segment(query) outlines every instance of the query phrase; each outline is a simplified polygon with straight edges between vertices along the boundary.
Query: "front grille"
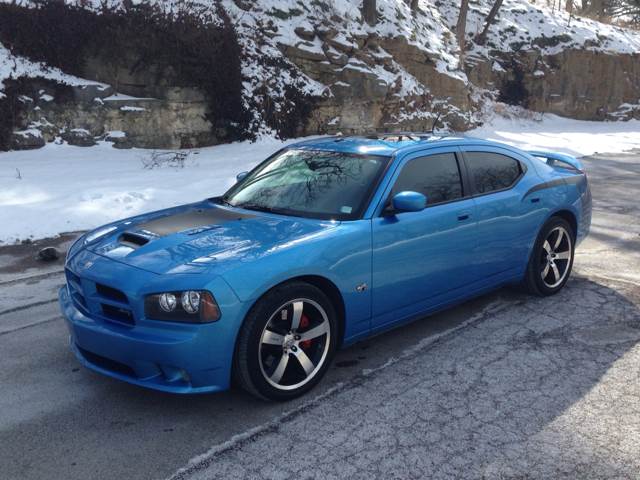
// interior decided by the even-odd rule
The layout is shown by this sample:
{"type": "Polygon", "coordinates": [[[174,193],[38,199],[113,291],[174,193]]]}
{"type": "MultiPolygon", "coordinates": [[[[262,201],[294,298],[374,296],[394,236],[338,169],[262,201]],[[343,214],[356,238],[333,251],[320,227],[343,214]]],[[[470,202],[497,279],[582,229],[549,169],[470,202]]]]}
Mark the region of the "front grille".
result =
{"type": "Polygon", "coordinates": [[[124,375],[131,377],[136,377],[134,370],[127,365],[83,349],[78,346],[78,349],[84,358],[89,362],[103,369],[124,375]]]}
{"type": "Polygon", "coordinates": [[[67,281],[68,290],[72,300],[75,303],[76,307],[80,308],[86,311],[88,309],[81,281],[79,277],[67,268],[65,269],[65,273],[67,281]]]}
{"type": "Polygon", "coordinates": [[[127,296],[121,291],[111,287],[104,285],[96,283],[96,292],[101,296],[105,298],[117,301],[121,303],[128,304],[129,302],[127,296]]]}
{"type": "Polygon", "coordinates": [[[100,309],[103,317],[108,320],[131,325],[135,324],[133,313],[131,309],[127,307],[129,300],[125,293],[119,290],[96,282],[95,287],[100,309]],[[111,302],[118,302],[115,305],[111,302]]]}
{"type": "Polygon", "coordinates": [[[135,324],[134,323],[134,319],[131,310],[124,308],[117,307],[112,305],[101,303],[102,312],[106,318],[113,320],[131,325],[135,324]]]}
{"type": "Polygon", "coordinates": [[[116,322],[130,326],[135,324],[135,320],[132,309],[128,307],[130,303],[126,294],[120,290],[114,288],[100,283],[95,283],[87,279],[82,279],[68,268],[65,271],[67,282],[68,290],[74,305],[86,315],[98,320],[104,320],[116,322]]]}

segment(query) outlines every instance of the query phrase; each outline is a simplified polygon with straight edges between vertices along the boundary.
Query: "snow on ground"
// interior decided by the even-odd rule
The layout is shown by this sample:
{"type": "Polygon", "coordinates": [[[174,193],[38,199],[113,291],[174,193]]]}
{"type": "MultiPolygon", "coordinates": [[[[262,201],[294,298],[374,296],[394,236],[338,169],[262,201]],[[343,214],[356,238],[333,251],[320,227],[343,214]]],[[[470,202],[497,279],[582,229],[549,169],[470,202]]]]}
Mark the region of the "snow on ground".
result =
{"type": "Polygon", "coordinates": [[[546,114],[540,118],[536,119],[519,117],[518,115],[502,116],[495,116],[491,120],[481,127],[469,132],[471,136],[499,141],[510,144],[523,149],[545,149],[569,154],[577,157],[602,153],[618,153],[634,149],[640,149],[640,120],[634,120],[623,122],[603,122],[575,120],[561,117],[551,114],[546,114]]]}
{"type": "Polygon", "coordinates": [[[102,142],[94,147],[78,147],[50,143],[38,150],[0,153],[0,242],[11,243],[28,237],[43,238],[70,231],[89,229],[111,221],[140,213],[200,200],[222,193],[234,183],[236,174],[249,169],[283,146],[285,142],[268,138],[255,143],[242,142],[190,151],[183,168],[168,166],[149,169],[144,166],[150,163],[154,151],[141,149],[120,150],[113,148],[111,143],[102,142]]]}
{"type": "MultiPolygon", "coordinates": [[[[62,232],[89,229],[111,221],[144,212],[199,200],[222,193],[235,182],[235,174],[249,169],[287,143],[266,137],[255,143],[243,142],[189,151],[183,168],[176,167],[180,162],[166,162],[175,165],[149,169],[154,151],[141,149],[119,150],[106,143],[87,148],[50,144],[39,150],[0,153],[0,242],[11,243],[28,237],[41,238],[55,235],[62,232]]],[[[594,122],[578,121],[547,114],[537,120],[513,110],[509,118],[494,116],[487,125],[468,133],[473,136],[498,140],[524,148],[550,149],[579,156],[602,152],[619,152],[640,147],[640,121],[618,122],[594,122]]]]}

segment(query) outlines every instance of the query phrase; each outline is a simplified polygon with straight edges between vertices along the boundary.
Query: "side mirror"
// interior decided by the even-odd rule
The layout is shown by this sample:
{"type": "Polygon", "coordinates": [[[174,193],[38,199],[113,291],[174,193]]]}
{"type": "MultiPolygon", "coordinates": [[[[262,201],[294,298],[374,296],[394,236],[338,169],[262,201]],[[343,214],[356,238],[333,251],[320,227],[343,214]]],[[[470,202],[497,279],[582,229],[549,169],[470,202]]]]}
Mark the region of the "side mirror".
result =
{"type": "Polygon", "coordinates": [[[402,191],[393,196],[392,203],[393,209],[395,213],[406,212],[416,212],[425,209],[427,202],[426,196],[420,193],[412,191],[402,191]]]}
{"type": "Polygon", "coordinates": [[[237,182],[239,182],[243,180],[249,173],[250,172],[244,171],[237,174],[236,177],[237,182]]]}

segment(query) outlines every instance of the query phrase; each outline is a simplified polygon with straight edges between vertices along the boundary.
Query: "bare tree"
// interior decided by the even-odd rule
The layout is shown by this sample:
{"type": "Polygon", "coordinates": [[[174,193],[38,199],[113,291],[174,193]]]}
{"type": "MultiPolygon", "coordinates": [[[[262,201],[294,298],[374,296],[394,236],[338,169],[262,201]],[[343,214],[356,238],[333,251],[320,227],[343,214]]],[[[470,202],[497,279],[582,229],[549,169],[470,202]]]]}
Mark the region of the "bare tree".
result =
{"type": "Polygon", "coordinates": [[[478,44],[483,45],[486,41],[487,34],[491,25],[495,19],[496,16],[504,0],[495,0],[495,1],[486,19],[485,25],[481,33],[475,39],[478,44]]]}
{"type": "Polygon", "coordinates": [[[365,21],[370,25],[375,25],[377,22],[377,15],[376,0],[363,0],[362,9],[362,15],[365,21]]]}
{"type": "Polygon", "coordinates": [[[462,61],[464,57],[465,47],[465,40],[466,28],[467,16],[469,4],[469,0],[461,0],[461,4],[458,18],[456,26],[456,36],[460,49],[460,55],[462,61]]]}
{"type": "Polygon", "coordinates": [[[604,0],[591,0],[589,7],[586,13],[589,15],[594,16],[598,19],[602,19],[605,15],[605,11],[606,5],[604,0]]]}
{"type": "Polygon", "coordinates": [[[573,0],[567,0],[566,3],[566,10],[569,14],[569,17],[567,25],[568,27],[570,26],[573,14],[573,10],[574,4],[573,0]]]}

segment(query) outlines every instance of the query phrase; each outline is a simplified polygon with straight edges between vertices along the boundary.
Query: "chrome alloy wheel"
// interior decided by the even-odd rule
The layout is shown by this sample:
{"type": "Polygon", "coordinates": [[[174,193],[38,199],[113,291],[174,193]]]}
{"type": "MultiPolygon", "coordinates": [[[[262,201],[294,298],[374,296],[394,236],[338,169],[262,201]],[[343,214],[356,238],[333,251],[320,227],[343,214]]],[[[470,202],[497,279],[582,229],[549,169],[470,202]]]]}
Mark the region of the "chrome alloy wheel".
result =
{"type": "Polygon", "coordinates": [[[316,375],[323,365],[326,359],[330,344],[331,327],[326,312],[319,304],[312,300],[303,298],[298,298],[287,302],[278,308],[271,316],[262,332],[258,354],[261,373],[269,384],[280,390],[294,390],[306,384],[316,375]]]}
{"type": "Polygon", "coordinates": [[[557,226],[550,231],[543,245],[543,250],[540,262],[540,270],[543,283],[550,288],[554,288],[561,284],[568,273],[573,251],[571,237],[565,228],[561,226],[557,226]]]}

